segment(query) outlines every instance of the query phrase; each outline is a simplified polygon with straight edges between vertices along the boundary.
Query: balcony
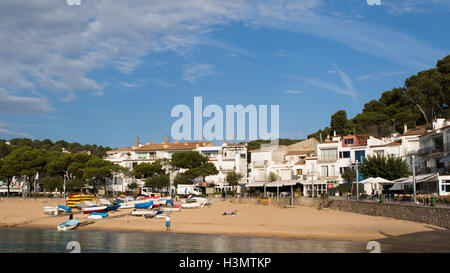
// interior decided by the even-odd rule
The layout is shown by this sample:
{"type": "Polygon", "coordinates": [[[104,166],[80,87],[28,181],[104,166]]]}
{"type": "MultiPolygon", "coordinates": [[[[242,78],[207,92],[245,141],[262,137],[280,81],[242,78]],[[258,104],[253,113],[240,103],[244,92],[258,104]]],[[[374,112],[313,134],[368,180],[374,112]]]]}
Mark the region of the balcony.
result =
{"type": "Polygon", "coordinates": [[[438,173],[441,175],[446,175],[450,174],[450,167],[427,167],[423,168],[420,168],[416,169],[416,175],[425,174],[438,173]]]}
{"type": "Polygon", "coordinates": [[[447,144],[437,144],[433,146],[426,146],[418,150],[418,155],[423,155],[435,153],[445,152],[450,151],[450,143],[445,143],[447,144]]]}

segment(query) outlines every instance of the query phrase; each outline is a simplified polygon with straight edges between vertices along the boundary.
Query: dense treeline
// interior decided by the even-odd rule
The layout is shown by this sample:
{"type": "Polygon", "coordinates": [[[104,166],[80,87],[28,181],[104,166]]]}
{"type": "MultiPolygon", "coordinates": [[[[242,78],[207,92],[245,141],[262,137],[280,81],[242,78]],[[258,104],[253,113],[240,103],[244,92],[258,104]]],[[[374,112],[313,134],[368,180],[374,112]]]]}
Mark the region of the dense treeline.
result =
{"type": "Polygon", "coordinates": [[[56,141],[54,144],[51,140],[47,139],[41,141],[37,139],[33,140],[26,138],[15,138],[8,140],[0,140],[0,158],[2,158],[11,152],[15,149],[26,146],[36,149],[41,149],[51,151],[58,151],[60,152],[64,149],[71,153],[85,152],[89,151],[93,155],[101,157],[105,155],[107,151],[112,149],[110,147],[106,147],[86,144],[87,145],[82,145],[76,142],[70,143],[66,141],[62,140],[56,141]],[[10,145],[6,144],[8,141],[10,145]]]}
{"type": "Polygon", "coordinates": [[[319,140],[321,134],[323,139],[328,135],[332,135],[335,130],[338,135],[346,135],[354,133],[359,134],[376,134],[382,136],[386,136],[394,132],[403,133],[404,124],[411,128],[421,125],[429,125],[436,118],[450,118],[450,110],[448,106],[450,99],[450,54],[443,59],[438,61],[436,67],[428,70],[422,71],[417,74],[406,79],[403,87],[393,89],[382,94],[379,100],[373,100],[365,104],[363,110],[352,119],[347,119],[347,113],[343,110],[337,111],[331,118],[330,126],[309,135],[308,138],[314,137],[319,140]]]}

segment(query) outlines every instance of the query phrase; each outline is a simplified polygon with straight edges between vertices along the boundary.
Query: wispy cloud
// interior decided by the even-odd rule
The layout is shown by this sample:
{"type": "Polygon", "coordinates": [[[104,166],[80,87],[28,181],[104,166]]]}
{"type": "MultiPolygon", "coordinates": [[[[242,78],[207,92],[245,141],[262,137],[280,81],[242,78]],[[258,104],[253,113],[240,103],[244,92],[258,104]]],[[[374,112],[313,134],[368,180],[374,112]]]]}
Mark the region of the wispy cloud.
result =
{"type": "Polygon", "coordinates": [[[15,96],[10,95],[6,90],[0,88],[0,112],[7,113],[45,113],[49,112],[53,110],[46,98],[23,97],[15,96]]]}
{"type": "Polygon", "coordinates": [[[120,81],[119,84],[120,86],[128,88],[135,88],[140,86],[136,83],[130,83],[122,81],[120,81]]]}
{"type": "Polygon", "coordinates": [[[355,79],[355,81],[361,81],[371,79],[381,79],[387,77],[395,76],[398,75],[407,74],[407,72],[386,72],[384,73],[375,73],[363,75],[355,79]]]}
{"type": "Polygon", "coordinates": [[[207,76],[215,73],[214,70],[214,66],[210,64],[191,64],[189,65],[185,65],[183,71],[183,75],[182,79],[186,81],[188,81],[192,83],[197,81],[198,80],[207,76]]]}
{"type": "Polygon", "coordinates": [[[291,94],[299,94],[302,92],[299,90],[285,90],[284,93],[291,94]]]}

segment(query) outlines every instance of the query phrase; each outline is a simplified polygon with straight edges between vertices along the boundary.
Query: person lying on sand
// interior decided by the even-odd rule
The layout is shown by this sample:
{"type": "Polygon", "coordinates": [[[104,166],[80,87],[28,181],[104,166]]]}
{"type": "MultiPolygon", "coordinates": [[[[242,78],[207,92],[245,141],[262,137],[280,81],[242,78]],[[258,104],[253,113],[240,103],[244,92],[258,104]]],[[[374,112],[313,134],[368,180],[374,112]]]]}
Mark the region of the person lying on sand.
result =
{"type": "Polygon", "coordinates": [[[231,213],[232,216],[237,215],[237,210],[236,210],[231,213]]]}
{"type": "Polygon", "coordinates": [[[231,215],[231,209],[228,209],[227,211],[222,214],[223,215],[231,215]]]}

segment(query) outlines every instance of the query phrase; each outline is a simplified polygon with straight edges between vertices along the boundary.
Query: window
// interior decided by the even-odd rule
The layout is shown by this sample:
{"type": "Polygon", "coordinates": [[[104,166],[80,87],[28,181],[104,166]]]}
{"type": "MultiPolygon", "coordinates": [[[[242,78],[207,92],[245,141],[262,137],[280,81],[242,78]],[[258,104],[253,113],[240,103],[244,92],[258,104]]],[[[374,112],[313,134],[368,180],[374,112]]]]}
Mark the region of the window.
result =
{"type": "Polygon", "coordinates": [[[329,176],[335,176],[335,166],[333,165],[331,165],[330,168],[329,176]]]}
{"type": "Polygon", "coordinates": [[[328,176],[328,166],[321,166],[321,175],[324,176],[328,176]]]}
{"type": "Polygon", "coordinates": [[[362,161],[365,157],[365,150],[358,150],[360,151],[355,151],[355,160],[359,161],[361,163],[362,161]]]}
{"type": "Polygon", "coordinates": [[[354,140],[352,139],[345,139],[344,142],[346,144],[354,144],[354,140]]]}
{"type": "Polygon", "coordinates": [[[340,152],[340,158],[350,158],[350,151],[342,151],[344,152],[340,152]]]}
{"type": "Polygon", "coordinates": [[[321,160],[337,160],[337,149],[322,149],[321,152],[321,160]]]}

